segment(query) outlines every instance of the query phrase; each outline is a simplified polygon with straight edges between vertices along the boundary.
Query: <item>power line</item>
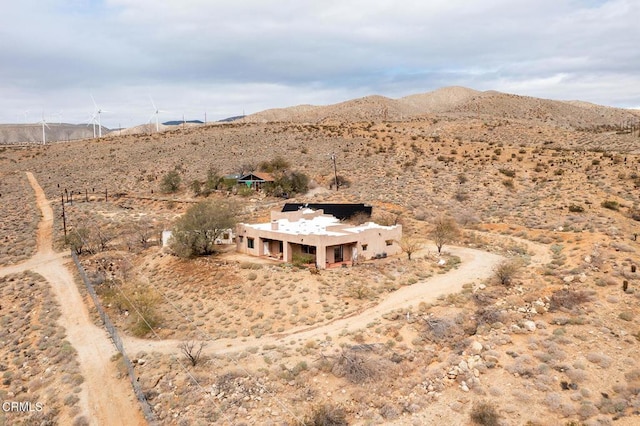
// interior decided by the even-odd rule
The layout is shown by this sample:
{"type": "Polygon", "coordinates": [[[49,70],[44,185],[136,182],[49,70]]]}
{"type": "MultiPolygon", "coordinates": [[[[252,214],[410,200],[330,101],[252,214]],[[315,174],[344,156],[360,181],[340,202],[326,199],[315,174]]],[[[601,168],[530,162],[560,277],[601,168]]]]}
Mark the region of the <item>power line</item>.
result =
{"type": "MultiPolygon", "coordinates": [[[[121,287],[116,284],[117,289],[146,325],[155,337],[159,340],[163,340],[152,326],[124,292],[121,287]]],[[[209,393],[199,382],[191,373],[180,360],[179,357],[174,358],[180,366],[184,371],[198,387],[205,395],[209,393]]],[[[213,402],[217,409],[225,418],[230,424],[234,424],[231,420],[222,409],[222,407],[214,401],[213,402]]],[[[127,261],[129,260],[125,258],[127,261]]]]}

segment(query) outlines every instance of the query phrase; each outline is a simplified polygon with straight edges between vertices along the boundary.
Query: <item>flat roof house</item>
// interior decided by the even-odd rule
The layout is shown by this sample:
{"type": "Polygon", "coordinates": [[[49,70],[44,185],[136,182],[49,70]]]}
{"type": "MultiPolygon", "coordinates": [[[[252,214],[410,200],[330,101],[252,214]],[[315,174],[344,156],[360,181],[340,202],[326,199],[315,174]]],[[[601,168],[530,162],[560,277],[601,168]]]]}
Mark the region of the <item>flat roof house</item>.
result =
{"type": "Polygon", "coordinates": [[[401,253],[401,249],[398,243],[402,235],[402,225],[384,226],[371,222],[356,226],[340,222],[336,217],[324,214],[323,210],[304,209],[287,212],[271,211],[271,223],[238,224],[236,236],[237,251],[255,256],[267,256],[290,263],[296,255],[311,255],[315,260],[317,267],[323,269],[333,265],[350,264],[354,261],[384,257],[401,253]]]}

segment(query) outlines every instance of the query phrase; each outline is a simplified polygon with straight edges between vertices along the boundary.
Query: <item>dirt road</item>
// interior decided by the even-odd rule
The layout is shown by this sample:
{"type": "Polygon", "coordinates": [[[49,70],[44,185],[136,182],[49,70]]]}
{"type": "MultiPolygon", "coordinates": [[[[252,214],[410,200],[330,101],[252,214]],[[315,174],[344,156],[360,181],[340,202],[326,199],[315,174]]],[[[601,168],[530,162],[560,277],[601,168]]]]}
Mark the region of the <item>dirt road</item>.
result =
{"type": "MultiPolygon", "coordinates": [[[[504,258],[498,255],[473,249],[458,247],[451,247],[448,251],[452,254],[460,257],[461,263],[459,267],[441,275],[437,275],[402,288],[390,294],[377,305],[350,317],[338,319],[328,324],[310,327],[304,326],[294,328],[283,334],[261,336],[260,338],[251,337],[208,341],[203,353],[214,354],[227,353],[239,351],[252,347],[268,345],[280,345],[292,340],[307,340],[315,338],[322,338],[327,335],[334,336],[344,331],[352,331],[364,328],[368,324],[387,312],[411,306],[415,307],[421,302],[433,302],[443,295],[460,292],[465,283],[477,282],[491,276],[494,267],[504,258]]],[[[154,351],[168,354],[173,353],[179,353],[178,347],[181,341],[175,340],[154,341],[138,339],[125,335],[123,339],[128,352],[133,353],[140,351],[154,351]]]]}
{"type": "Polygon", "coordinates": [[[132,389],[126,380],[117,379],[115,368],[109,358],[117,352],[105,330],[95,326],[90,317],[86,306],[76,286],[73,276],[64,263],[69,262],[64,253],[56,253],[53,249],[52,239],[53,211],[43,191],[32,173],[27,172],[28,179],[35,192],[37,203],[42,215],[38,228],[37,243],[37,253],[25,262],[0,269],[0,276],[18,273],[28,270],[33,271],[43,276],[52,287],[61,311],[59,324],[66,329],[67,339],[76,350],[81,372],[85,380],[79,403],[83,414],[93,425],[142,425],[146,423],[132,389]]]}

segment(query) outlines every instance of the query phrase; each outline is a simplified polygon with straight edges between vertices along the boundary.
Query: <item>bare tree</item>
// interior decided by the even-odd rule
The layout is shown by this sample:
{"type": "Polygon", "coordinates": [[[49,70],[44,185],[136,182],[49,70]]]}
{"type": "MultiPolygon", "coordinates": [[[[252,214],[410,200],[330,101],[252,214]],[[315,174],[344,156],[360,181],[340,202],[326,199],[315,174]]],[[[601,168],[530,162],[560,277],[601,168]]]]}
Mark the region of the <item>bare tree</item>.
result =
{"type": "Polygon", "coordinates": [[[144,249],[148,247],[150,239],[151,239],[155,232],[155,230],[151,220],[145,217],[140,219],[139,221],[134,224],[134,230],[137,242],[139,242],[144,249]]]}
{"type": "Polygon", "coordinates": [[[411,255],[422,248],[422,243],[415,238],[410,236],[403,236],[399,242],[401,249],[407,254],[409,262],[411,259],[411,255]]]}
{"type": "Polygon", "coordinates": [[[187,341],[189,342],[184,342],[180,344],[180,348],[185,357],[189,360],[192,366],[196,366],[201,358],[201,352],[205,345],[205,342],[199,342],[199,346],[195,341],[187,341]]]}
{"type": "Polygon", "coordinates": [[[440,216],[434,223],[434,227],[429,235],[434,240],[439,254],[440,254],[443,246],[455,240],[459,236],[460,232],[457,224],[453,218],[446,216],[440,216]]]}

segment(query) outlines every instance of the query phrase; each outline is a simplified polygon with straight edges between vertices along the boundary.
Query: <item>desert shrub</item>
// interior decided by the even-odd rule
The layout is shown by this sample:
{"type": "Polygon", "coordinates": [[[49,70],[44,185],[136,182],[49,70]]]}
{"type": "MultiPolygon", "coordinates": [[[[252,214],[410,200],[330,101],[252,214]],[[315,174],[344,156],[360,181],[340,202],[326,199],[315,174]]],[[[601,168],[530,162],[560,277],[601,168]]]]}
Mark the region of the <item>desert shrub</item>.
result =
{"type": "Polygon", "coordinates": [[[617,317],[625,321],[632,321],[634,317],[633,312],[629,311],[622,311],[617,317]]]}
{"type": "Polygon", "coordinates": [[[498,283],[505,286],[508,286],[512,284],[513,280],[517,275],[521,267],[521,263],[519,261],[511,259],[513,260],[506,260],[499,264],[494,270],[494,276],[498,283]]]}
{"type": "Polygon", "coordinates": [[[506,187],[510,189],[513,189],[514,187],[514,183],[513,179],[506,179],[502,181],[502,184],[506,187]]]}
{"type": "Polygon", "coordinates": [[[485,325],[491,325],[500,322],[504,322],[506,315],[505,311],[501,310],[497,307],[493,306],[485,306],[487,307],[482,307],[476,310],[475,315],[476,320],[478,326],[485,325]]]}
{"type": "Polygon", "coordinates": [[[193,180],[190,186],[191,189],[195,196],[199,196],[202,195],[202,184],[199,180],[195,179],[197,180],[193,180]]]}
{"type": "Polygon", "coordinates": [[[174,193],[178,191],[180,187],[182,179],[178,171],[176,170],[172,170],[164,175],[161,182],[160,188],[163,192],[168,193],[174,193]]]}
{"type": "Polygon", "coordinates": [[[618,202],[611,200],[606,200],[601,203],[601,207],[616,211],[619,210],[619,206],[620,207],[618,202]]]}
{"type": "Polygon", "coordinates": [[[281,197],[282,196],[288,196],[299,193],[306,193],[309,188],[309,177],[305,174],[301,172],[291,172],[287,173],[280,173],[274,177],[274,182],[264,185],[264,191],[269,195],[281,197]]]}
{"type": "Polygon", "coordinates": [[[303,426],[347,426],[346,413],[343,408],[325,403],[326,404],[320,404],[314,407],[310,415],[303,420],[303,426]]]}
{"type": "Polygon", "coordinates": [[[178,219],[174,227],[170,244],[172,249],[177,256],[185,258],[204,255],[209,255],[215,253],[215,240],[230,228],[235,227],[238,208],[234,203],[203,201],[189,208],[182,217],[178,219]]]}
{"type": "Polygon", "coordinates": [[[497,411],[494,405],[488,402],[484,401],[483,402],[479,402],[473,405],[470,414],[470,418],[473,423],[478,425],[485,426],[498,426],[500,423],[500,419],[501,417],[497,411]]]}
{"type": "Polygon", "coordinates": [[[570,212],[576,213],[580,213],[584,212],[584,208],[582,206],[574,204],[573,204],[568,207],[568,208],[570,212]]]}
{"type": "Polygon", "coordinates": [[[294,254],[292,257],[292,264],[295,266],[300,266],[313,263],[315,262],[315,256],[311,254],[294,254]]]}
{"type": "Polygon", "coordinates": [[[585,291],[577,291],[565,289],[554,292],[552,295],[549,302],[551,311],[558,310],[562,308],[567,309],[571,309],[582,304],[590,301],[591,297],[589,293],[585,291]]]}
{"type": "Polygon", "coordinates": [[[340,355],[336,359],[332,367],[332,373],[339,377],[343,377],[353,384],[360,384],[372,381],[378,378],[381,372],[381,367],[376,359],[369,357],[362,353],[352,349],[343,349],[340,355]]]}
{"type": "Polygon", "coordinates": [[[427,318],[425,322],[424,328],[421,335],[424,339],[435,343],[452,342],[464,334],[462,327],[453,320],[448,318],[427,318]]]}
{"type": "Polygon", "coordinates": [[[271,173],[287,170],[290,166],[289,162],[281,156],[276,156],[275,158],[269,161],[264,161],[260,163],[258,167],[260,171],[271,173]]]}
{"type": "Polygon", "coordinates": [[[506,176],[510,177],[511,178],[515,177],[516,173],[514,170],[502,168],[498,170],[500,171],[499,172],[506,176]]]}
{"type": "Polygon", "coordinates": [[[127,309],[131,309],[135,314],[129,316],[130,320],[130,331],[137,337],[142,337],[146,335],[151,331],[161,324],[161,316],[157,309],[160,300],[158,296],[146,287],[139,287],[135,291],[125,290],[120,290],[124,294],[123,298],[125,298],[127,309]]]}

